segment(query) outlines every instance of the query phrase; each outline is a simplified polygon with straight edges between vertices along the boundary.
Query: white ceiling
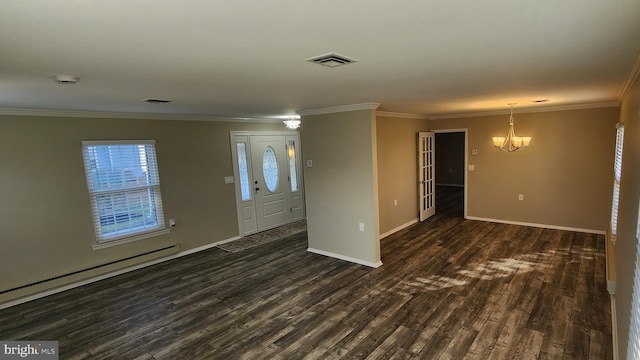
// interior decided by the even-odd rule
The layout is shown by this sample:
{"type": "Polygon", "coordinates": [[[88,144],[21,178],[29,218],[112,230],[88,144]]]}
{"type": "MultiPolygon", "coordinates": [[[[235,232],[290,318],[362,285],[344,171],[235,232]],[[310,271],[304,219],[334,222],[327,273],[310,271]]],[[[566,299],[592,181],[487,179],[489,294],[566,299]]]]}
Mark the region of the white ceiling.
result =
{"type": "Polygon", "coordinates": [[[294,114],[298,110],[372,102],[380,103],[380,111],[435,115],[507,109],[507,103],[516,102],[519,108],[617,102],[640,50],[640,0],[508,0],[444,1],[420,0],[379,1],[363,0],[216,0],[2,0],[0,7],[0,108],[17,108],[177,114],[260,118],[294,114]],[[307,58],[333,52],[355,59],[359,62],[334,69],[306,62],[307,58]],[[78,85],[59,85],[52,80],[54,73],[80,76],[78,85]],[[141,102],[145,97],[174,100],[171,104],[155,105],[141,102]],[[531,100],[550,99],[547,103],[535,105],[531,100]]]}

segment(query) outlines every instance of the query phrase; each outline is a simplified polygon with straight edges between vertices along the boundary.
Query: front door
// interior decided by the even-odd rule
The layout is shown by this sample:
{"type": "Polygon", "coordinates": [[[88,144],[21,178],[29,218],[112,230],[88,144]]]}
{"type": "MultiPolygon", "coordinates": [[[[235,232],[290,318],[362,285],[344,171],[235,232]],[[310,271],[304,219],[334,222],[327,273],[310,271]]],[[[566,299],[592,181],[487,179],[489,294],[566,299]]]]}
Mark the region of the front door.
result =
{"type": "Polygon", "coordinates": [[[288,223],[305,219],[303,182],[300,164],[300,141],[298,132],[245,132],[239,131],[230,133],[233,165],[235,178],[225,178],[226,183],[235,183],[238,221],[241,235],[248,235],[288,223]]]}
{"type": "Polygon", "coordinates": [[[435,159],[434,148],[435,137],[433,132],[420,132],[418,135],[418,166],[419,176],[418,183],[419,187],[420,221],[423,221],[435,214],[435,159]]]}
{"type": "Polygon", "coordinates": [[[288,165],[286,161],[287,147],[285,136],[269,135],[261,136],[251,136],[251,147],[253,182],[252,187],[254,194],[257,225],[258,230],[274,227],[291,221],[290,203],[290,197],[286,196],[287,188],[288,165]]]}

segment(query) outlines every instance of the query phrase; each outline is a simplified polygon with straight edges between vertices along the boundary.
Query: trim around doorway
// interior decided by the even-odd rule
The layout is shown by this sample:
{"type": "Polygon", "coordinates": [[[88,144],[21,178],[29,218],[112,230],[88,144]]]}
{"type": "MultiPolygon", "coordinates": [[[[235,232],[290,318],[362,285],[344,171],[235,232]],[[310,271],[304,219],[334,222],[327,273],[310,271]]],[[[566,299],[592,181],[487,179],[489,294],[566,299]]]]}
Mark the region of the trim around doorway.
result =
{"type": "MultiPolygon", "coordinates": [[[[295,153],[299,190],[291,192],[288,195],[299,194],[299,199],[301,215],[294,216],[290,222],[301,220],[306,218],[303,174],[301,160],[302,159],[300,133],[297,131],[230,131],[229,134],[230,143],[229,144],[232,157],[233,179],[234,190],[236,202],[236,208],[239,238],[258,232],[282,225],[287,224],[287,222],[273,226],[261,228],[257,227],[254,228],[250,221],[245,221],[248,215],[244,212],[252,212],[253,220],[256,220],[255,198],[251,197],[250,201],[243,201],[242,198],[238,159],[238,152],[235,144],[245,142],[247,145],[247,159],[249,170],[252,166],[251,162],[250,145],[251,137],[266,136],[281,136],[285,138],[285,145],[290,140],[295,141],[295,153]],[[250,204],[249,208],[243,205],[250,204]],[[248,224],[248,229],[244,226],[248,224]]],[[[250,174],[250,188],[253,188],[253,181],[258,179],[251,178],[250,174]]],[[[283,172],[288,172],[289,166],[287,165],[283,172]]],[[[289,174],[282,173],[284,177],[288,178],[289,174]]]]}

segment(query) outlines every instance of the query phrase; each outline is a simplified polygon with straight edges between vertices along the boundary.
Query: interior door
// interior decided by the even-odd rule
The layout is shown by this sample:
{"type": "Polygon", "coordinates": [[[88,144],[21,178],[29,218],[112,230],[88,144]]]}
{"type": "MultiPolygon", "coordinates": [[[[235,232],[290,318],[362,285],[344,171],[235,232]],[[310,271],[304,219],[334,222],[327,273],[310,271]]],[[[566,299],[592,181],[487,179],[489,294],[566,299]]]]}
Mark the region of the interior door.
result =
{"type": "Polygon", "coordinates": [[[420,132],[418,135],[418,167],[419,177],[418,181],[419,187],[420,221],[423,221],[435,214],[435,139],[434,132],[420,132]]]}
{"type": "Polygon", "coordinates": [[[291,216],[287,184],[288,175],[287,152],[287,147],[285,136],[273,135],[262,135],[260,136],[251,136],[251,149],[253,180],[252,188],[254,193],[257,227],[260,230],[271,228],[291,221],[291,216]]]}

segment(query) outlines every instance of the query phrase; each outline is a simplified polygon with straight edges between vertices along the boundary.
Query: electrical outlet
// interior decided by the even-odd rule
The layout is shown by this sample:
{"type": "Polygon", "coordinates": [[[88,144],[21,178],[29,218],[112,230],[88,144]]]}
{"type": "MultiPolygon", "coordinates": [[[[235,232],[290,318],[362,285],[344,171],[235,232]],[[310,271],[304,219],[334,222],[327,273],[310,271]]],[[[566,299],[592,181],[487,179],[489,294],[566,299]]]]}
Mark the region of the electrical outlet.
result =
{"type": "Polygon", "coordinates": [[[519,194],[518,196],[518,200],[522,201],[524,198],[523,194],[519,194]]]}
{"type": "Polygon", "coordinates": [[[397,199],[394,199],[394,206],[397,206],[398,204],[397,199]]]}
{"type": "Polygon", "coordinates": [[[175,227],[176,225],[176,220],[174,219],[170,219],[169,222],[170,227],[175,227]]]}

